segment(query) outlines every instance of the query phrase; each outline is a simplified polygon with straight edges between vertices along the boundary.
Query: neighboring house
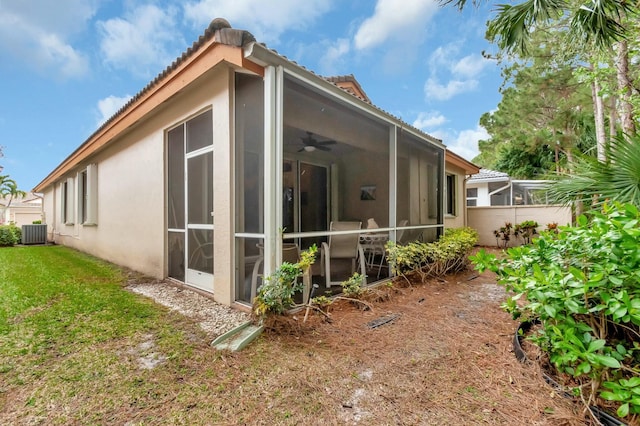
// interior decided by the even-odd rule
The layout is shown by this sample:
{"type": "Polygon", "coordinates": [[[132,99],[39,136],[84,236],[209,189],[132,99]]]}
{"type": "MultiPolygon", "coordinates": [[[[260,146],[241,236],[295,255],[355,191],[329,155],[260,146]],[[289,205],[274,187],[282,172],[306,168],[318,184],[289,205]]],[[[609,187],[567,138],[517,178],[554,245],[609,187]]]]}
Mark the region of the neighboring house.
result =
{"type": "Polygon", "coordinates": [[[10,200],[8,196],[3,198],[0,197],[0,225],[4,224],[13,223],[18,226],[21,226],[27,224],[31,224],[35,221],[42,220],[42,198],[32,193],[28,193],[23,197],[15,197],[10,200]]]}
{"type": "MultiPolygon", "coordinates": [[[[453,191],[462,197],[465,179],[473,165],[446,151],[443,143],[372,105],[353,76],[324,79],[256,42],[250,33],[230,28],[225,20],[215,19],[198,41],[115,114],[35,187],[43,195],[50,239],[158,278],[169,278],[210,293],[219,303],[249,305],[259,264],[263,275],[272,272],[284,257],[283,246],[305,248],[340,235],[359,235],[360,230],[331,230],[331,222],[375,222],[389,239],[410,238],[429,242],[442,233],[445,225],[445,157],[448,173],[454,176],[453,191]]],[[[459,199],[449,217],[464,219],[462,203],[459,199]]]]}
{"type": "MultiPolygon", "coordinates": [[[[550,181],[542,180],[518,180],[512,179],[505,173],[481,168],[480,172],[471,176],[467,182],[466,196],[467,204],[467,224],[479,232],[479,245],[491,246],[498,244],[494,232],[502,227],[507,223],[514,225],[526,221],[536,221],[539,225],[537,232],[542,231],[550,224],[568,225],[572,223],[572,210],[570,206],[548,204],[544,188],[550,181]]],[[[518,245],[524,242],[512,236],[509,244],[518,245]]]]}
{"type": "Polygon", "coordinates": [[[467,206],[499,206],[532,205],[544,205],[548,204],[545,194],[543,190],[544,186],[550,182],[546,180],[520,180],[512,179],[507,173],[481,168],[479,172],[470,177],[467,183],[466,196],[467,206]]]}

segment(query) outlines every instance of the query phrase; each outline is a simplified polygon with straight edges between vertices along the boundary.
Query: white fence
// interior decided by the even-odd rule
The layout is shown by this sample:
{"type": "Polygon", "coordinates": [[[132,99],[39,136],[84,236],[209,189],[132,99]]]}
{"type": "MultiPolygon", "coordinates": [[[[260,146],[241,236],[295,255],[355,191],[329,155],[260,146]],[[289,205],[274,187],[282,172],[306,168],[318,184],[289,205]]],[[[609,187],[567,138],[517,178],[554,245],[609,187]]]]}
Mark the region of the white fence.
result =
{"type": "MultiPolygon", "coordinates": [[[[532,206],[524,205],[522,206],[493,206],[467,207],[468,222],[468,226],[477,230],[479,234],[479,245],[488,246],[496,246],[496,238],[493,232],[504,226],[505,222],[509,222],[513,225],[529,220],[535,221],[539,224],[538,231],[546,229],[548,224],[552,223],[556,223],[561,226],[566,225],[570,225],[572,221],[571,207],[556,205],[534,205],[532,206]]],[[[516,242],[512,236],[509,246],[519,245],[523,242],[520,239],[516,242]]]]}

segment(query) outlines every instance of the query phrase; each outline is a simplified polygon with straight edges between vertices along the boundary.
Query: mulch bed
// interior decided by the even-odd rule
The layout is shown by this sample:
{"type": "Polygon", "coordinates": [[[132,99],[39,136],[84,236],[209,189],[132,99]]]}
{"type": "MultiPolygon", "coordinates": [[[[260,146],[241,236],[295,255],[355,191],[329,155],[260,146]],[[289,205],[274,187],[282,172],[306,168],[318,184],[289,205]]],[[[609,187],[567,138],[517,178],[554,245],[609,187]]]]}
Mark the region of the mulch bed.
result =
{"type": "Polygon", "coordinates": [[[308,381],[323,380],[315,374],[358,377],[352,390],[331,391],[340,400],[339,415],[328,420],[357,424],[463,424],[514,425],[578,425],[587,424],[581,407],[561,397],[546,384],[536,364],[522,364],[516,360],[512,347],[513,334],[518,324],[499,307],[505,296],[503,288],[496,285],[494,276],[488,272],[479,276],[476,272],[468,271],[445,279],[410,285],[399,280],[393,288],[381,286],[369,310],[344,299],[333,303],[329,309],[330,320],[315,312],[303,323],[304,311],[269,325],[266,339],[276,340],[281,344],[302,345],[323,350],[313,354],[324,360],[325,353],[331,354],[331,369],[310,369],[308,381]]]}

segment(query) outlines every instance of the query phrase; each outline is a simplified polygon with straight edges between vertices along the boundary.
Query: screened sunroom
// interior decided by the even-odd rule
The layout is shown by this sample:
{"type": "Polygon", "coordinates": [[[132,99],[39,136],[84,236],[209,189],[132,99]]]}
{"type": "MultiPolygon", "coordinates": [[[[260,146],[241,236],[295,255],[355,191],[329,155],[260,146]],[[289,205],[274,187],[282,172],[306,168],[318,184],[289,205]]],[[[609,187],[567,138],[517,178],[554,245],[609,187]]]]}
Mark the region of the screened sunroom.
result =
{"type": "Polygon", "coordinates": [[[289,62],[255,43],[245,56],[265,67],[264,77],[237,71],[234,76],[234,148],[235,178],[233,183],[235,198],[235,297],[237,302],[249,304],[266,276],[284,261],[294,262],[302,251],[314,244],[319,248],[316,262],[311,269],[311,281],[319,286],[319,292],[333,291],[354,272],[364,273],[368,283],[388,278],[390,274],[384,250],[387,241],[433,241],[443,230],[444,145],[319,77],[289,62]]]}

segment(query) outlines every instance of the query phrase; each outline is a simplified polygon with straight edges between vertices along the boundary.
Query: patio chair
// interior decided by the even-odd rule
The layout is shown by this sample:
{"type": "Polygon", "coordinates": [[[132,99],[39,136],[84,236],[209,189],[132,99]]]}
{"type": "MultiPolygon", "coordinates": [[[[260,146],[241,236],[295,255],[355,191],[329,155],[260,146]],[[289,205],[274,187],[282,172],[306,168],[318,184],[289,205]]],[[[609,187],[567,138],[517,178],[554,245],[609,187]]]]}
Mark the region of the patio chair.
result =
{"type": "Polygon", "coordinates": [[[367,222],[367,232],[360,234],[360,244],[365,255],[365,264],[368,269],[378,268],[377,278],[380,278],[382,268],[385,267],[386,254],[385,245],[388,240],[388,232],[376,232],[379,227],[374,218],[370,218],[367,222]]]}
{"type": "MultiPolygon", "coordinates": [[[[260,272],[260,270],[264,260],[264,247],[261,243],[255,244],[259,250],[259,256],[254,266],[252,274],[251,285],[251,296],[250,300],[253,301],[263,280],[263,276],[260,272]],[[259,279],[261,283],[258,283],[259,279]]],[[[282,252],[282,262],[297,263],[300,259],[300,251],[298,245],[295,243],[283,243],[282,252]]]]}
{"type": "MultiPolygon", "coordinates": [[[[361,275],[365,278],[363,283],[366,283],[366,270],[364,253],[359,241],[360,234],[356,233],[342,235],[330,235],[328,242],[323,242],[321,254],[321,274],[325,276],[327,289],[333,285],[339,285],[342,281],[331,281],[331,276],[332,262],[335,260],[351,260],[351,275],[356,271],[356,262],[358,262],[361,275]]],[[[330,231],[344,231],[361,229],[362,222],[356,221],[332,221],[330,225],[330,231]]]]}
{"type": "MultiPolygon", "coordinates": [[[[406,241],[402,238],[404,238],[410,233],[405,229],[397,229],[396,234],[396,243],[399,244],[404,244],[406,241]]],[[[403,228],[407,226],[408,224],[408,220],[404,219],[399,221],[397,227],[399,228],[403,228]]]]}

